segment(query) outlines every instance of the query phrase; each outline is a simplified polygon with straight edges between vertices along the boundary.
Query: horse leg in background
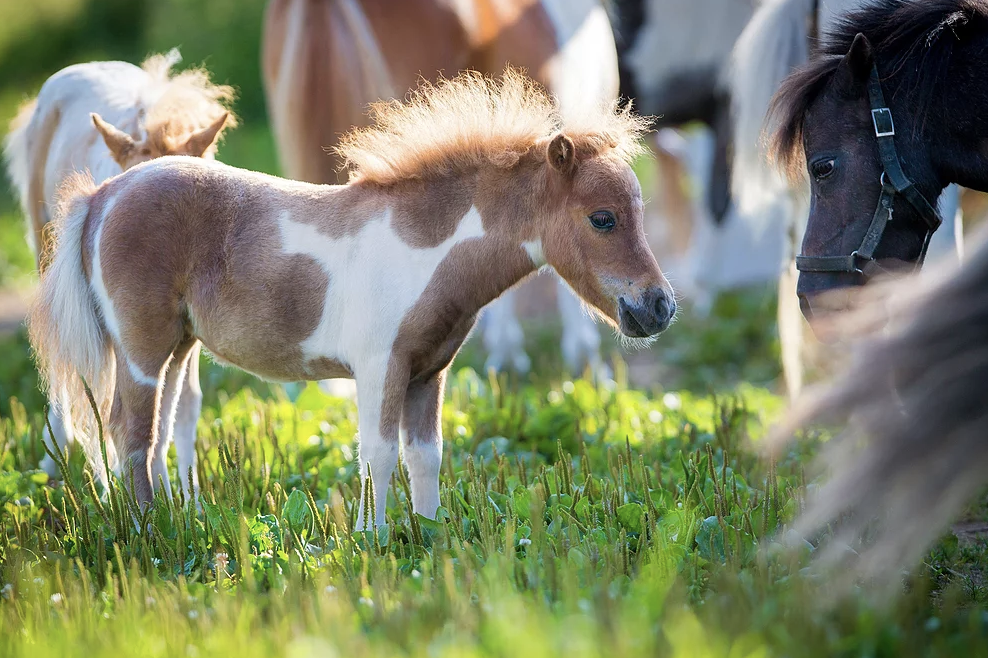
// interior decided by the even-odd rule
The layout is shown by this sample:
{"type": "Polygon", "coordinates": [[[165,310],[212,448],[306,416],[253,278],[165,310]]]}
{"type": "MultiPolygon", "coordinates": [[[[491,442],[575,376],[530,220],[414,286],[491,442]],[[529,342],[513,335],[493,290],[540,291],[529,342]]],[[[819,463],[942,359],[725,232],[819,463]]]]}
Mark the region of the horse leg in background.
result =
{"type": "Polygon", "coordinates": [[[803,386],[803,346],[804,320],[800,310],[796,291],[798,275],[794,261],[790,261],[779,276],[777,317],[783,376],[787,392],[791,400],[795,400],[799,395],[803,386]]]}
{"type": "Polygon", "coordinates": [[[681,143],[677,150],[679,160],[693,184],[693,189],[689,199],[692,221],[692,236],[682,262],[680,275],[684,279],[675,282],[692,298],[695,311],[702,315],[709,314],[718,286],[711,276],[711,269],[719,267],[720,257],[711,257],[720,251],[722,228],[714,222],[709,203],[711,188],[715,143],[712,131],[706,127],[699,127],[685,136],[679,136],[681,143]]]}
{"type": "Polygon", "coordinates": [[[806,202],[793,197],[779,199],[780,209],[785,206],[788,211],[787,248],[782,261],[783,268],[779,278],[777,310],[777,319],[783,375],[789,397],[792,401],[801,393],[803,385],[805,353],[808,345],[807,336],[813,336],[799,308],[797,293],[798,272],[795,266],[795,256],[800,251],[809,211],[806,202]]]}
{"type": "Polygon", "coordinates": [[[515,290],[511,289],[504,293],[484,309],[483,320],[483,342],[488,355],[484,369],[499,372],[509,367],[522,374],[527,373],[531,366],[531,361],[524,348],[524,335],[515,310],[515,290]]]}
{"type": "MultiPolygon", "coordinates": [[[[58,391],[59,403],[51,405],[47,416],[48,424],[43,429],[42,435],[44,444],[54,454],[62,454],[67,458],[68,447],[74,442],[74,433],[72,427],[70,409],[65,389],[58,391]]],[[[46,472],[50,478],[57,479],[62,477],[57,463],[47,452],[40,463],[40,468],[46,472]]]]}
{"type": "Polygon", "coordinates": [[[562,279],[557,276],[557,299],[562,325],[562,354],[567,368],[575,375],[582,373],[585,367],[589,367],[594,376],[608,379],[612,376],[609,367],[603,362],[600,352],[601,339],[599,331],[593,319],[584,309],[582,303],[562,279]]]}
{"type": "Polygon", "coordinates": [[[688,144],[679,132],[669,127],[658,131],[653,141],[649,140],[657,162],[658,186],[659,199],[665,209],[663,216],[665,224],[662,239],[662,253],[656,254],[663,258],[674,258],[678,260],[685,258],[691,240],[693,219],[691,201],[683,182],[685,174],[683,160],[686,156],[688,144]]]}
{"type": "Polygon", "coordinates": [[[963,258],[963,220],[960,204],[960,188],[956,185],[950,185],[944,190],[939,199],[937,207],[944,222],[932,236],[928,252],[931,261],[952,256],[963,258]]]}
{"type": "MultiPolygon", "coordinates": [[[[174,352],[165,372],[158,409],[158,434],[151,460],[150,472],[153,484],[162,483],[167,495],[171,496],[171,485],[167,465],[167,453],[174,436],[177,412],[182,399],[187,373],[189,358],[192,352],[198,353],[197,345],[199,341],[191,340],[182,343],[174,352]]],[[[179,470],[180,478],[183,471],[179,470]]]]}
{"type": "Polygon", "coordinates": [[[439,504],[439,477],[442,460],[442,439],[441,412],[446,374],[445,370],[425,381],[412,382],[407,389],[404,405],[402,423],[404,430],[402,450],[403,458],[410,479],[413,512],[434,520],[439,504]]]}
{"type": "Polygon", "coordinates": [[[359,450],[359,462],[361,481],[359,505],[355,531],[362,531],[366,523],[369,529],[386,524],[386,502],[389,485],[394,470],[398,463],[401,415],[404,404],[403,396],[407,388],[407,367],[388,367],[395,356],[387,354],[383,357],[373,359],[356,367],[359,450]],[[369,494],[366,489],[368,471],[373,481],[374,519],[365,519],[365,502],[369,505],[369,494]],[[398,384],[403,378],[405,383],[398,384]]]}
{"type": "Polygon", "coordinates": [[[197,342],[189,353],[171,433],[175,445],[178,477],[187,499],[191,501],[197,500],[199,489],[196,452],[197,424],[201,414],[202,402],[202,394],[199,378],[201,343],[197,342]],[[191,490],[189,487],[190,473],[191,471],[191,490]]]}

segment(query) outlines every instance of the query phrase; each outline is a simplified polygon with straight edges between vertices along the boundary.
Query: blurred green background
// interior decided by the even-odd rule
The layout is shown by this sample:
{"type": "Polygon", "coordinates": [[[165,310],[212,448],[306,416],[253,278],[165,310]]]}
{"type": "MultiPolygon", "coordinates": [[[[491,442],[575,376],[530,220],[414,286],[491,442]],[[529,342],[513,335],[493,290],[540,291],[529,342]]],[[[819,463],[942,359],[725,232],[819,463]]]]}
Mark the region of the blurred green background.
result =
{"type": "MultiPolygon", "coordinates": [[[[183,56],[182,67],[202,65],[209,69],[214,81],[232,85],[238,92],[234,107],[243,124],[228,134],[221,148],[221,158],[229,164],[278,174],[273,141],[268,127],[260,70],[261,34],[265,0],[0,0],[0,132],[4,133],[20,104],[36,93],[47,78],[60,69],[74,63],[97,60],[122,60],[138,63],[150,54],[179,47],[183,56]]],[[[30,275],[32,261],[24,241],[23,223],[6,179],[0,190],[0,287],[14,284],[30,275]]]]}
{"type": "MultiPolygon", "coordinates": [[[[238,92],[233,107],[242,124],[227,134],[218,154],[221,160],[232,165],[275,174],[280,173],[267,117],[260,64],[263,17],[267,0],[0,0],[0,135],[5,131],[21,103],[34,96],[48,77],[64,67],[79,62],[115,59],[139,63],[149,55],[178,47],[183,57],[182,67],[204,66],[215,82],[232,85],[238,92]]],[[[680,313],[678,324],[647,353],[621,353],[605,329],[605,356],[620,353],[629,363],[640,385],[682,388],[702,393],[731,388],[741,380],[775,387],[779,373],[774,285],[720,296],[709,318],[680,313]]],[[[24,240],[24,222],[5,176],[0,183],[0,290],[19,289],[24,298],[35,279],[33,258],[24,240]]],[[[28,356],[29,349],[23,330],[16,335],[0,336],[0,414],[7,413],[10,396],[20,398],[31,410],[42,408],[34,370],[28,356]]],[[[553,381],[565,376],[559,351],[559,321],[554,313],[547,319],[526,323],[526,341],[536,379],[553,381]]],[[[208,404],[219,387],[233,391],[247,384],[264,393],[270,387],[236,371],[208,365],[203,374],[208,404]]],[[[458,366],[470,366],[482,371],[485,356],[475,335],[456,362],[458,366]]],[[[654,180],[654,162],[643,160],[637,168],[643,182],[654,180]]]]}

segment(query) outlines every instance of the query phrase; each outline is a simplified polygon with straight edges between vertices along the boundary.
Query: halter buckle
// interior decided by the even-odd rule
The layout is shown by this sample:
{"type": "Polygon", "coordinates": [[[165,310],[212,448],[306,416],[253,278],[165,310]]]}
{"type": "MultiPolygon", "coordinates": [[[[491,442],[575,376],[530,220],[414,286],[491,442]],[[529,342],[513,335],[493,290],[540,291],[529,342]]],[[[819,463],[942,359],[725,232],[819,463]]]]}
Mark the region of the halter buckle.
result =
{"type": "Polygon", "coordinates": [[[858,263],[862,261],[869,262],[873,259],[862,257],[858,250],[854,250],[851,254],[851,263],[853,264],[850,273],[864,275],[865,273],[861,266],[858,263]]]}
{"type": "Polygon", "coordinates": [[[895,130],[894,123],[890,109],[886,107],[871,109],[871,111],[875,133],[878,138],[893,136],[895,135],[895,130]]]}

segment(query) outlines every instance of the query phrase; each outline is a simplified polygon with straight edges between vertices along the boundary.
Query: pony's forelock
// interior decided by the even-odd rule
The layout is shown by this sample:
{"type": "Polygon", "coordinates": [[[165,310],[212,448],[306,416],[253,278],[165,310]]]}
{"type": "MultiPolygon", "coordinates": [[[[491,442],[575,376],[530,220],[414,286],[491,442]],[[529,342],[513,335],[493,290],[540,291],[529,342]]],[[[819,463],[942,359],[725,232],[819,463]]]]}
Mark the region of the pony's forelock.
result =
{"type": "Polygon", "coordinates": [[[372,126],[354,130],[343,136],[336,151],[343,159],[352,179],[379,184],[390,184],[412,178],[425,178],[445,174],[458,168],[491,165],[502,168],[514,166],[535,147],[561,131],[572,139],[581,158],[609,154],[629,163],[643,152],[642,136],[649,126],[648,119],[633,114],[629,108],[619,109],[616,102],[585,107],[578,113],[562,115],[557,102],[538,84],[517,70],[508,67],[500,78],[492,78],[473,72],[464,72],[451,79],[441,79],[435,84],[423,81],[405,102],[394,100],[371,104],[372,126]]]}
{"type": "Polygon", "coordinates": [[[773,99],[766,121],[766,131],[769,135],[769,157],[791,181],[797,182],[805,176],[803,145],[803,132],[806,113],[830,81],[858,33],[864,34],[871,43],[876,59],[903,84],[906,79],[930,78],[922,85],[906,85],[916,93],[924,91],[923,96],[916,99],[917,112],[922,113],[935,93],[943,71],[951,55],[951,43],[963,38],[959,31],[976,19],[988,20],[988,2],[981,0],[877,0],[845,16],[823,39],[816,57],[785,80],[773,99]],[[952,41],[947,39],[946,34],[952,35],[952,41]]]}

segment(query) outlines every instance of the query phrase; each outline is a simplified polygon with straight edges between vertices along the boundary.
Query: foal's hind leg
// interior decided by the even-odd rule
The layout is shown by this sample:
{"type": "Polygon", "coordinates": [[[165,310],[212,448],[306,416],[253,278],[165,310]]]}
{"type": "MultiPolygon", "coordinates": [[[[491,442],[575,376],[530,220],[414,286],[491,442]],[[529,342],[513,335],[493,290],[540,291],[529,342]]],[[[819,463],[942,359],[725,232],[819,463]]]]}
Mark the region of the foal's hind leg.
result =
{"type": "Polygon", "coordinates": [[[180,482],[188,499],[193,501],[197,498],[199,488],[195,449],[197,428],[202,406],[202,393],[199,378],[201,343],[197,342],[188,355],[186,372],[182,386],[172,434],[176,449],[177,467],[180,482]]]}
{"type": "MultiPolygon", "coordinates": [[[[132,478],[137,502],[143,505],[151,502],[155,482],[151,473],[159,432],[162,390],[160,384],[165,377],[165,368],[180,345],[187,344],[180,326],[171,327],[165,322],[154,322],[155,318],[149,315],[141,318],[142,326],[134,327],[131,335],[147,337],[147,342],[142,342],[128,349],[127,343],[116,346],[116,388],[111,420],[111,427],[119,458],[121,475],[129,487],[132,478]]],[[[187,345],[181,354],[187,355],[189,349],[187,345]]]]}
{"type": "MultiPolygon", "coordinates": [[[[164,376],[158,415],[158,436],[152,458],[151,471],[153,483],[163,482],[167,494],[171,494],[171,486],[167,466],[167,452],[177,427],[177,413],[183,398],[187,376],[187,368],[190,356],[194,350],[198,356],[197,343],[196,339],[190,338],[183,342],[175,349],[164,376]]],[[[181,483],[183,470],[179,468],[180,485],[181,483]]]]}
{"type": "MultiPolygon", "coordinates": [[[[47,417],[48,422],[42,433],[44,443],[52,453],[57,454],[61,453],[67,456],[67,449],[74,440],[74,434],[72,428],[67,392],[62,388],[55,394],[59,396],[58,404],[52,404],[47,417]]],[[[57,478],[61,477],[58,465],[54,459],[46,453],[39,466],[47,473],[50,478],[57,478]]]]}

